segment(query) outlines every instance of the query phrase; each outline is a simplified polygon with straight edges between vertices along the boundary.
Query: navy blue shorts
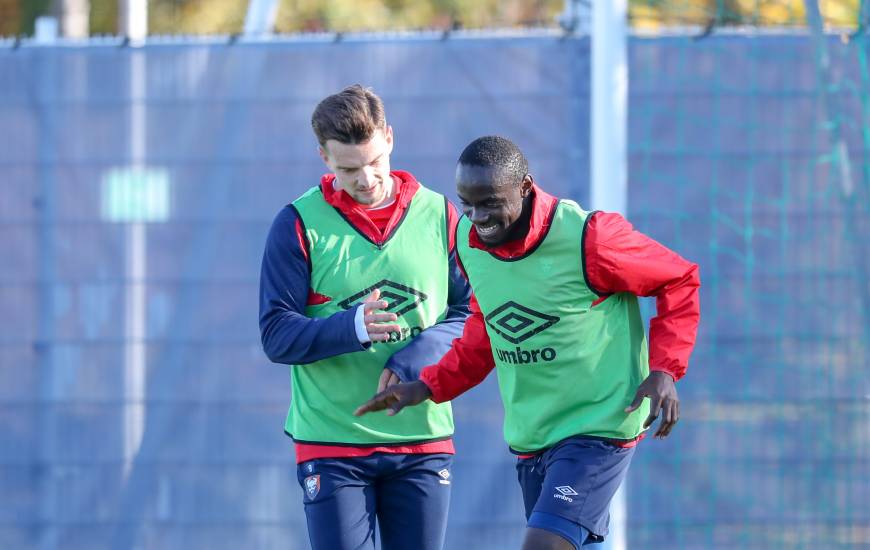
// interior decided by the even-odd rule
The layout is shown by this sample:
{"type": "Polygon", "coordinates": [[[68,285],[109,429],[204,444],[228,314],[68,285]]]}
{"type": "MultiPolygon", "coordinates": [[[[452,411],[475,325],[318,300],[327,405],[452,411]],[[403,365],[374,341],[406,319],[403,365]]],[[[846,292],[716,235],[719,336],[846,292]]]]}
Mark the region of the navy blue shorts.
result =
{"type": "Polygon", "coordinates": [[[522,490],[528,527],[543,529],[558,534],[573,543],[575,548],[603,541],[608,531],[610,502],[624,478],[635,449],[619,447],[605,441],[578,436],[564,440],[534,457],[519,459],[517,464],[518,478],[522,490]]]}
{"type": "Polygon", "coordinates": [[[376,453],[367,457],[314,459],[297,465],[297,478],[303,490],[303,499],[312,550],[374,550],[377,524],[383,550],[401,550],[405,549],[440,550],[444,543],[451,485],[452,454],[396,454],[376,453]]]}

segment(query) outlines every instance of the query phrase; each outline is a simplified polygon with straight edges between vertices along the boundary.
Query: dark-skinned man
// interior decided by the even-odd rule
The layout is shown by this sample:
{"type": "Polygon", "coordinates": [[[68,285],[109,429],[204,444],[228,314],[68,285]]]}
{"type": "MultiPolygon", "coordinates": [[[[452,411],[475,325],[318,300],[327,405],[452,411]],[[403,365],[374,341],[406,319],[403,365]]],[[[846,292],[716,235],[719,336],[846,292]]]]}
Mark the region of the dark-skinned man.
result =
{"type": "Polygon", "coordinates": [[[554,198],[535,184],[523,154],[510,140],[492,135],[474,140],[461,154],[456,173],[457,191],[465,217],[458,224],[456,240],[459,260],[475,293],[463,334],[438,363],[424,369],[419,380],[390,386],[360,407],[355,414],[387,409],[388,416],[427,400],[444,403],[481,382],[494,367],[498,370],[499,386],[505,410],[504,437],[518,458],[517,470],[528,521],[523,550],[568,549],[602,541],[607,532],[610,502],[626,474],[635,446],[658,416],[662,417],[654,436],[667,438],[679,417],[679,403],[675,383],[686,371],[699,320],[699,267],[637,231],[619,214],[583,211],[575,202],[554,198]],[[636,296],[656,296],[658,315],[650,321],[649,350],[636,296]]]}

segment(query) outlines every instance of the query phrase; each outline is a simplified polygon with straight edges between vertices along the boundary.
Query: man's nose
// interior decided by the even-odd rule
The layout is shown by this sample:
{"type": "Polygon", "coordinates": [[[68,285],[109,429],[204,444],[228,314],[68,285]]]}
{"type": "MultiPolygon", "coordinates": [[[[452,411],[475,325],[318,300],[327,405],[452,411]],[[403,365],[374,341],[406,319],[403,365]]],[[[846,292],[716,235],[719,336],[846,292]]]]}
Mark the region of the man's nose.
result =
{"type": "Polygon", "coordinates": [[[361,180],[369,187],[373,186],[377,181],[377,176],[375,171],[373,167],[363,167],[361,180]]]}
{"type": "Polygon", "coordinates": [[[477,208],[472,208],[469,215],[469,220],[473,223],[478,224],[483,222],[487,220],[488,216],[487,212],[485,210],[477,208]]]}

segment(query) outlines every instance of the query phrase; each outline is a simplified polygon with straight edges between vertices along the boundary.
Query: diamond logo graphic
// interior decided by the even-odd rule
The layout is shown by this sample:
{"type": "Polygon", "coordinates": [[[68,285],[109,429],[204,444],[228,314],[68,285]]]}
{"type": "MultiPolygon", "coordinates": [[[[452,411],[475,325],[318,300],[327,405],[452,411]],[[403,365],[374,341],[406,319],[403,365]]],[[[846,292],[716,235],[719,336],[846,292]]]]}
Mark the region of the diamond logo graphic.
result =
{"type": "Polygon", "coordinates": [[[443,478],[438,480],[440,484],[445,485],[450,485],[450,480],[449,482],[450,474],[449,470],[445,468],[439,471],[438,470],[438,474],[441,478],[443,478]]]}
{"type": "Polygon", "coordinates": [[[576,496],[579,494],[570,486],[558,486],[554,489],[563,495],[568,496],[576,496]]]}
{"type": "Polygon", "coordinates": [[[356,306],[360,303],[375,289],[381,289],[380,299],[389,302],[385,311],[393,313],[400,316],[414,309],[429,297],[426,294],[410,287],[385,279],[384,279],[358,292],[352,296],[340,302],[339,306],[346,310],[356,306]]]}
{"type": "Polygon", "coordinates": [[[486,316],[485,320],[488,326],[511,343],[517,344],[547,329],[560,320],[559,316],[554,316],[542,313],[521,305],[513,301],[509,301],[499,307],[486,316]]]}

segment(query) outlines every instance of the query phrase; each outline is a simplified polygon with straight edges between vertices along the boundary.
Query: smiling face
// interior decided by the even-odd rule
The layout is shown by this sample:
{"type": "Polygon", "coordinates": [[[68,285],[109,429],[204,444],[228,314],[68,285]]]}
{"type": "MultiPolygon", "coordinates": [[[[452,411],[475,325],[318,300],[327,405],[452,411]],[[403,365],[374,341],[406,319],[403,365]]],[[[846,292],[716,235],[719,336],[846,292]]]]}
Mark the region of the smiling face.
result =
{"type": "Polygon", "coordinates": [[[320,149],[320,155],[326,165],[336,176],[336,185],[347,193],[357,202],[369,208],[378,207],[393,197],[393,181],[390,175],[390,157],[393,147],[392,127],[386,126],[385,130],[376,130],[368,141],[360,143],[343,143],[334,139],[328,139],[320,149]]]}
{"type": "Polygon", "coordinates": [[[510,173],[500,168],[464,164],[460,162],[456,171],[457,192],[463,213],[471,221],[480,240],[488,246],[495,246],[522,236],[528,229],[528,216],[523,216],[525,208],[529,208],[527,199],[533,184],[532,176],[526,175],[519,184],[512,180],[510,173]]]}

